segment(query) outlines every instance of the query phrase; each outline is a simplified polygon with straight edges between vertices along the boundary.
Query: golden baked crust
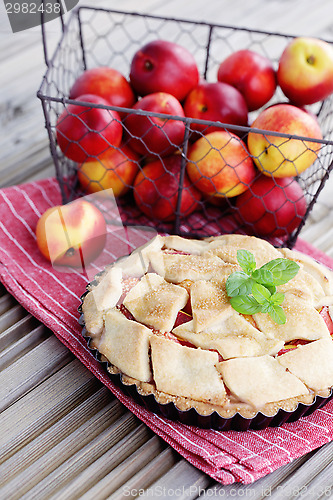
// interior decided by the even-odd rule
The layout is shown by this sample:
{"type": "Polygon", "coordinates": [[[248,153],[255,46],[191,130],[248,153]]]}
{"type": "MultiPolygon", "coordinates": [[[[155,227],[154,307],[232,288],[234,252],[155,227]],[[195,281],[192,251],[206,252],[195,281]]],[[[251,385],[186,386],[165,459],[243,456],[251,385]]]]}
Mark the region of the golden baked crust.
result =
{"type": "Polygon", "coordinates": [[[123,302],[124,306],[129,310],[136,320],[144,324],[162,332],[166,332],[171,331],[175,323],[178,312],[186,305],[189,297],[188,292],[182,287],[169,283],[156,273],[147,273],[129,292],[126,296],[123,302]]]}
{"type": "Polygon", "coordinates": [[[253,407],[260,409],[266,404],[299,396],[309,394],[307,387],[294,375],[290,374],[274,357],[267,355],[262,356],[237,358],[224,361],[217,365],[217,369],[222,375],[224,382],[232,393],[242,401],[249,403],[253,407]]]}
{"type": "Polygon", "coordinates": [[[97,310],[102,312],[115,307],[119,300],[121,296],[122,292],[122,271],[120,267],[111,267],[108,271],[103,274],[97,286],[92,289],[97,310]]]}
{"type": "Polygon", "coordinates": [[[281,257],[281,253],[266,241],[264,240],[259,240],[258,238],[241,235],[224,235],[214,240],[214,239],[210,242],[203,255],[215,255],[222,259],[225,263],[237,264],[237,250],[244,248],[250,251],[255,257],[257,266],[260,267],[271,260],[281,257]]]}
{"type": "Polygon", "coordinates": [[[113,309],[106,313],[105,320],[105,327],[98,346],[99,351],[112,363],[119,367],[125,373],[133,377],[146,382],[152,380],[152,376],[150,367],[149,350],[150,346],[149,341],[152,335],[151,330],[138,322],[127,319],[119,310],[113,309]],[[126,336],[124,334],[125,330],[126,336]]]}
{"type": "Polygon", "coordinates": [[[219,271],[221,267],[221,260],[215,256],[211,256],[205,257],[200,255],[169,253],[161,253],[154,252],[150,255],[151,259],[151,264],[155,272],[171,283],[180,283],[185,280],[197,281],[198,280],[210,280],[214,278],[215,273],[219,271]]]}
{"type": "Polygon", "coordinates": [[[286,316],[286,323],[280,325],[274,322],[269,315],[262,313],[258,313],[253,316],[260,330],[264,332],[271,333],[277,339],[287,342],[297,339],[302,339],[311,341],[331,337],[323,319],[311,303],[297,296],[290,292],[286,292],[283,306],[286,316]]]}
{"type": "Polygon", "coordinates": [[[232,308],[229,301],[225,287],[220,283],[212,280],[208,281],[202,280],[194,282],[190,289],[192,315],[194,332],[198,333],[213,324],[226,318],[232,314],[232,308]]]}
{"type": "Polygon", "coordinates": [[[195,349],[178,344],[171,340],[166,339],[162,337],[154,336],[151,339],[151,355],[154,378],[157,390],[177,396],[181,396],[188,397],[195,400],[214,403],[222,405],[225,400],[226,391],[223,382],[216,369],[218,361],[218,353],[207,350],[195,349]]]}
{"type": "Polygon", "coordinates": [[[284,342],[280,340],[268,338],[261,332],[256,329],[240,315],[233,310],[232,314],[223,321],[216,324],[209,328],[198,333],[194,333],[193,320],[174,328],[173,332],[177,337],[203,349],[214,350],[218,351],[224,360],[235,358],[253,356],[257,356],[265,354],[276,354],[284,347],[284,342]],[[236,335],[232,332],[237,331],[236,335]]]}
{"type": "Polygon", "coordinates": [[[326,338],[308,344],[299,346],[298,348],[287,353],[277,358],[278,362],[296,376],[311,389],[314,391],[319,391],[333,385],[333,365],[332,361],[333,353],[333,343],[330,339],[326,338]],[[312,363],[314,358],[320,360],[320,370],[316,363],[312,363]]]}
{"type": "Polygon", "coordinates": [[[104,326],[104,320],[102,312],[97,309],[96,302],[93,293],[89,292],[85,297],[83,301],[82,307],[82,311],[84,315],[84,319],[87,330],[92,337],[96,336],[102,333],[104,326]]]}
{"type": "Polygon", "coordinates": [[[281,408],[292,412],[300,402],[311,404],[317,394],[327,394],[333,383],[333,340],[321,313],[322,307],[332,305],[332,275],[328,269],[298,252],[275,248],[266,241],[243,235],[225,235],[203,240],[189,240],[176,236],[156,237],[143,248],[120,260],[107,271],[109,287],[104,285],[103,276],[99,277],[97,287],[92,287],[84,299],[82,309],[88,334],[94,338],[94,346],[107,358],[111,373],[120,373],[124,384],[135,384],[141,395],[153,394],[159,403],[173,402],[181,411],[194,407],[203,416],[215,411],[226,419],[237,412],[249,419],[259,410],[266,415],[273,415],[281,408]],[[297,261],[301,266],[299,276],[276,289],[285,293],[284,309],[287,319],[284,325],[277,325],[268,314],[258,313],[250,317],[243,316],[232,309],[225,288],[226,278],[240,268],[236,259],[238,249],[246,249],[254,254],[258,267],[273,259],[282,257],[297,261]],[[121,294],[115,283],[120,271],[123,276],[121,294]],[[98,298],[102,305],[94,304],[94,296],[98,298]],[[105,286],[107,298],[101,296],[105,286]],[[116,288],[118,293],[109,293],[116,288]],[[115,277],[112,281],[112,268],[115,277]]]}

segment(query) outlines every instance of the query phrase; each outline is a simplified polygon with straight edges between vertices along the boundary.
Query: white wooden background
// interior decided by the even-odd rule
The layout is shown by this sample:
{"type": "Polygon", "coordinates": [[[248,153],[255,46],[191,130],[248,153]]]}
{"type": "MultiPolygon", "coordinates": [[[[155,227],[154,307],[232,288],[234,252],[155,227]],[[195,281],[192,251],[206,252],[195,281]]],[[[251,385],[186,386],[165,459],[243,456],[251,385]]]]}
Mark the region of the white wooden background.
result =
{"type": "MultiPolygon", "coordinates": [[[[300,491],[301,487],[333,487],[333,445],[327,445],[313,453],[301,458],[250,486],[222,487],[191,466],[129,413],[67,350],[47,329],[33,318],[0,286],[0,394],[1,398],[0,433],[0,499],[70,499],[83,498],[88,500],[129,498],[125,493],[133,488],[172,487],[196,487],[183,498],[197,498],[195,492],[204,487],[210,497],[239,497],[262,498],[267,487],[273,498],[288,498],[287,491],[300,491]],[[14,387],[8,393],[10,383],[14,387]]],[[[40,102],[35,95],[45,69],[39,28],[12,35],[3,7],[0,2],[0,185],[5,186],[54,175],[40,102]]],[[[122,10],[143,12],[307,36],[311,35],[333,40],[333,1],[328,0],[88,0],[79,4],[103,6],[122,10]]],[[[324,188],[316,207],[301,236],[333,257],[333,183],[332,178],[324,188]]],[[[55,44],[59,36],[58,21],[46,25],[51,46],[55,44]]]]}

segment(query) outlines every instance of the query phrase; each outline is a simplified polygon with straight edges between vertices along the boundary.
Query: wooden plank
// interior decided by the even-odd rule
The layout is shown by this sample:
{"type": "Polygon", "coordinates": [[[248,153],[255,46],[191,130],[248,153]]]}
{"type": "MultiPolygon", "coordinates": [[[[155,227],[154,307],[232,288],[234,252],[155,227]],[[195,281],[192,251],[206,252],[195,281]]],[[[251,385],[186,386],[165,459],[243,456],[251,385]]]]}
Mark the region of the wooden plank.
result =
{"type": "MultiPolygon", "coordinates": [[[[263,29],[269,31],[273,31],[275,27],[285,33],[294,33],[299,34],[316,32],[321,33],[325,30],[331,31],[331,5],[330,0],[321,0],[316,3],[316,9],[312,9],[313,5],[312,0],[294,0],[292,9],[288,7],[288,15],[283,17],[283,23],[281,23],[281,12],[287,4],[280,1],[273,1],[265,2],[259,0],[244,4],[244,0],[236,0],[232,2],[207,2],[204,6],[204,10],[201,2],[189,0],[173,0],[166,2],[160,2],[154,7],[150,5],[146,6],[146,2],[138,7],[138,2],[125,0],[120,5],[117,0],[101,1],[97,5],[103,5],[108,8],[127,11],[131,10],[169,16],[180,17],[197,20],[203,20],[214,23],[231,24],[249,27],[253,29],[263,29]]],[[[84,3],[92,5],[90,1],[84,3]]]]}
{"type": "MultiPolygon", "coordinates": [[[[93,498],[95,500],[103,500],[113,493],[127,482],[132,480],[135,475],[141,472],[144,468],[149,467],[150,471],[152,470],[151,463],[155,462],[155,458],[160,456],[165,448],[164,442],[156,436],[154,436],[145,443],[136,451],[110,472],[100,479],[84,494],[80,498],[80,500],[89,500],[93,498]]],[[[165,457],[164,461],[167,465],[167,467],[174,464],[174,462],[166,459],[170,456],[169,452],[165,457]]]]}
{"type": "Polygon", "coordinates": [[[36,320],[34,322],[32,317],[26,317],[15,325],[14,324],[12,330],[16,330],[21,334],[21,338],[0,352],[0,370],[2,370],[10,364],[17,360],[20,357],[26,354],[28,350],[32,349],[51,335],[51,333],[44,325],[40,325],[33,329],[29,326],[35,324],[36,320]]]}
{"type": "Polygon", "coordinates": [[[164,498],[184,500],[189,499],[190,500],[196,498],[199,490],[203,490],[205,488],[211,483],[211,479],[205,474],[197,469],[186,461],[182,460],[175,465],[163,476],[158,480],[149,486],[141,496],[140,494],[140,498],[156,498],[162,491],[164,498]]]}
{"type": "MultiPolygon", "coordinates": [[[[144,467],[132,477],[130,478],[116,491],[108,497],[108,500],[125,500],[126,498],[133,497],[137,495],[142,495],[147,488],[170,470],[179,459],[178,455],[169,446],[155,458],[146,466],[144,467]]],[[[100,495],[100,498],[104,500],[103,491],[96,484],[96,487],[93,491],[100,495]]],[[[112,484],[108,483],[106,475],[105,482],[105,486],[106,488],[105,495],[109,495],[108,490],[112,489],[112,484]]],[[[88,497],[84,500],[90,500],[93,496],[88,497]]],[[[123,469],[123,473],[127,473],[123,469]]],[[[96,500],[99,498],[97,495],[96,500]]]]}
{"type": "Polygon", "coordinates": [[[2,336],[1,333],[3,332],[18,321],[22,319],[23,317],[27,315],[27,313],[24,309],[23,307],[18,304],[15,305],[15,306],[8,310],[3,314],[0,317],[0,347],[1,345],[1,340],[2,336]]]}
{"type": "Polygon", "coordinates": [[[26,177],[22,177],[22,182],[30,182],[55,176],[55,168],[53,164],[51,164],[49,159],[46,159],[45,163],[45,167],[42,163],[41,168],[36,168],[33,173],[29,173],[26,177]]]}
{"type": "Polygon", "coordinates": [[[0,373],[0,411],[4,410],[37,385],[57,371],[63,366],[70,361],[73,357],[69,350],[54,336],[52,336],[19,359],[0,373]]]}
{"type": "Polygon", "coordinates": [[[7,293],[0,297],[0,312],[1,316],[3,314],[11,308],[15,306],[17,303],[13,296],[7,293]]]}
{"type": "Polygon", "coordinates": [[[84,470],[91,464],[119,442],[139,425],[135,416],[128,412],[120,418],[118,418],[111,424],[107,420],[108,415],[105,415],[105,426],[103,431],[99,426],[93,425],[91,429],[94,435],[92,439],[84,433],[80,433],[80,438],[75,441],[71,440],[65,449],[61,448],[61,454],[58,454],[62,464],[54,470],[54,465],[57,460],[56,450],[55,448],[50,452],[48,457],[44,456],[39,466],[35,468],[35,473],[40,475],[39,471],[41,467],[46,467],[44,479],[38,481],[38,485],[35,477],[31,477],[31,483],[24,485],[24,488],[29,490],[25,495],[16,495],[11,497],[11,500],[36,500],[49,498],[54,495],[78,474],[84,470]],[[70,458],[63,462],[63,457],[67,458],[68,454],[70,458]],[[36,484],[31,490],[32,482],[36,484]],[[86,445],[85,437],[89,441],[86,445]],[[80,446],[83,441],[84,447],[80,446]]]}
{"type": "Polygon", "coordinates": [[[304,487],[302,487],[300,492],[303,499],[305,498],[314,500],[319,498],[323,499],[332,498],[333,496],[333,452],[332,455],[332,460],[330,464],[326,468],[304,487]]]}
{"type": "MultiPolygon", "coordinates": [[[[30,137],[32,130],[32,125],[36,126],[37,122],[37,113],[42,117],[42,109],[36,104],[40,103],[35,98],[27,101],[20,92],[15,92],[15,86],[14,82],[11,87],[9,82],[7,91],[9,96],[16,95],[15,104],[9,97],[9,100],[5,101],[5,91],[4,86],[2,87],[4,92],[3,97],[3,102],[0,106],[0,110],[2,114],[0,125],[6,128],[6,136],[14,136],[16,130],[16,140],[19,146],[21,141],[17,139],[20,137],[22,131],[26,130],[28,124],[30,127],[30,137]]],[[[9,156],[10,154],[16,154],[16,151],[11,151],[8,143],[5,138],[1,138],[0,142],[4,149],[2,152],[3,157],[9,156]]]]}
{"type": "Polygon", "coordinates": [[[51,426],[92,393],[102,384],[77,360],[73,361],[51,376],[0,414],[0,426],[2,431],[0,435],[0,448],[1,452],[0,463],[7,459],[51,426]]]}
{"type": "Polygon", "coordinates": [[[69,407],[68,412],[52,425],[8,459],[0,465],[0,477],[3,477],[2,485],[8,482],[35,462],[44,455],[51,450],[67,437],[92,418],[112,401],[113,397],[109,390],[103,386],[91,394],[87,393],[86,398],[82,401],[78,401],[74,408],[69,407]]]}
{"type": "MultiPolygon", "coordinates": [[[[15,321],[6,329],[4,329],[0,335],[0,357],[4,350],[14,343],[21,339],[29,332],[38,325],[38,321],[34,317],[29,314],[19,305],[25,315],[21,319],[19,318],[15,321]]],[[[2,320],[3,316],[0,316],[0,324],[2,327],[2,320]]]]}
{"type": "Polygon", "coordinates": [[[77,472],[88,465],[88,461],[99,457],[108,447],[122,438],[127,425],[130,430],[136,425],[135,417],[131,414],[124,415],[124,409],[116,399],[107,404],[97,413],[75,430],[17,475],[0,489],[0,498],[21,499],[31,490],[28,496],[37,500],[41,495],[40,488],[44,495],[50,497],[57,481],[57,490],[67,481],[70,470],[77,472]],[[38,485],[44,484],[42,488],[38,485]]]}
{"type": "Polygon", "coordinates": [[[18,33],[13,36],[4,36],[2,32],[0,37],[1,47],[2,49],[0,53],[0,63],[5,63],[7,59],[9,59],[17,54],[17,53],[22,52],[22,48],[23,46],[25,51],[30,49],[33,45],[37,45],[40,47],[41,38],[40,33],[32,34],[32,32],[21,32],[23,33],[18,33]]]}
{"type": "MultiPolygon", "coordinates": [[[[121,487],[111,495],[108,496],[108,500],[124,500],[130,497],[134,497],[138,495],[143,495],[145,489],[147,488],[170,470],[179,460],[179,456],[169,447],[168,447],[139,472],[138,472],[121,487]]],[[[88,497],[87,500],[91,500],[88,497]]]]}
{"type": "MultiPolygon", "coordinates": [[[[9,116],[3,123],[6,128],[6,142],[3,138],[0,142],[2,149],[2,155],[5,162],[12,158],[17,159],[25,149],[27,153],[34,143],[42,143],[43,139],[47,138],[43,125],[44,123],[44,118],[40,100],[35,97],[30,102],[15,102],[15,107],[13,108],[14,104],[10,102],[7,105],[7,112],[9,116]],[[16,146],[15,150],[12,149],[13,145],[16,146]]],[[[0,167],[2,171],[6,171],[6,164],[0,167]]]]}
{"type": "MultiPolygon", "coordinates": [[[[42,140],[35,143],[27,142],[21,149],[21,154],[16,157],[14,156],[10,156],[9,160],[4,162],[2,167],[1,182],[2,187],[8,186],[11,180],[12,182],[15,178],[15,184],[21,183],[21,180],[49,165],[51,160],[48,148],[48,139],[44,131],[42,140]],[[26,156],[22,157],[23,153],[28,150],[26,156]]],[[[17,145],[15,149],[20,149],[17,145]]]]}
{"type": "Polygon", "coordinates": [[[55,169],[53,164],[51,164],[51,160],[49,152],[45,151],[45,143],[38,151],[28,154],[27,157],[22,160],[23,169],[17,166],[17,162],[11,163],[9,164],[8,173],[2,176],[0,187],[6,187],[15,184],[19,184],[37,179],[38,178],[55,177],[55,169]]]}
{"type": "MultiPolygon", "coordinates": [[[[90,488],[103,478],[106,474],[122,465],[121,469],[124,470],[125,467],[128,473],[127,467],[123,463],[129,456],[136,451],[139,450],[141,458],[143,456],[142,449],[149,441],[152,436],[152,432],[143,424],[141,424],[89,466],[86,467],[78,476],[76,470],[73,470],[74,478],[63,488],[51,496],[50,500],[56,500],[81,499],[83,494],[90,488]]],[[[119,480],[119,471],[113,475],[112,485],[113,483],[115,488],[119,480]]],[[[154,451],[150,445],[149,451],[153,456],[154,451]]],[[[96,500],[95,496],[90,498],[96,500]]],[[[146,452],[146,460],[148,458],[146,452]]]]}

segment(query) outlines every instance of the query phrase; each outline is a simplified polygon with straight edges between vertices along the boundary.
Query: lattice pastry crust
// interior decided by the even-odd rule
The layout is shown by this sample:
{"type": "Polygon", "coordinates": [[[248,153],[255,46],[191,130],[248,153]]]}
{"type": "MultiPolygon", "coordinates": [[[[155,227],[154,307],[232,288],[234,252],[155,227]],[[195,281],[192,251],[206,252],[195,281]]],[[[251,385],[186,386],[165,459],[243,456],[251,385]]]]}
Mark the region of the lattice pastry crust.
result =
{"type": "Polygon", "coordinates": [[[259,410],[266,414],[273,414],[278,408],[291,409],[300,402],[311,402],[316,394],[326,394],[333,385],[333,349],[331,312],[333,301],[333,276],[331,271],[311,258],[295,251],[276,248],[266,241],[253,237],[241,235],[225,235],[202,240],[191,240],[176,236],[158,236],[143,247],[109,267],[90,288],[84,299],[82,309],[87,332],[93,339],[94,346],[110,362],[110,371],[122,373],[124,383],[135,383],[141,394],[154,394],[158,402],[173,401],[180,410],[193,407],[203,414],[213,411],[228,417],[238,411],[243,415],[251,415],[259,410]],[[283,306],[287,320],[284,325],[275,324],[268,314],[258,313],[252,316],[240,315],[231,306],[224,286],[229,275],[240,268],[236,257],[238,249],[247,249],[254,254],[258,267],[275,258],[284,257],[295,261],[302,267],[296,277],[288,283],[276,288],[286,294],[283,306]]]}

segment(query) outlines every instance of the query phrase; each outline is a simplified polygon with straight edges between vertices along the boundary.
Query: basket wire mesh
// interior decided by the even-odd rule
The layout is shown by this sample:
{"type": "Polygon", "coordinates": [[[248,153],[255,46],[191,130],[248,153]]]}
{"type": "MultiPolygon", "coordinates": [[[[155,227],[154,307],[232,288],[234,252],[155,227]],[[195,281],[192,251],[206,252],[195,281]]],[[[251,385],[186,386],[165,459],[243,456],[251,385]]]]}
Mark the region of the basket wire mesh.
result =
{"type": "MultiPolygon", "coordinates": [[[[333,96],[308,108],[317,118],[324,139],[318,139],[255,129],[246,126],[196,119],[184,116],[139,110],[70,99],[69,94],[76,79],[87,69],[103,66],[115,68],[127,78],[132,58],[138,49],[152,40],[163,39],[174,42],[185,47],[194,55],[201,77],[209,82],[215,82],[219,64],[230,54],[241,49],[249,49],[266,56],[276,67],[280,56],[292,36],[208,23],[99,8],[81,6],[73,10],[68,21],[63,27],[61,38],[51,59],[47,56],[47,34],[43,28],[43,38],[47,68],[37,95],[41,100],[50,142],[50,148],[64,204],[79,196],[102,189],[111,169],[120,213],[124,224],[148,224],[160,231],[193,237],[204,237],[229,232],[243,232],[260,236],[255,228],[258,221],[250,223],[244,219],[239,199],[241,195],[230,196],[228,192],[219,193],[211,178],[207,179],[191,156],[194,139],[203,141],[212,149],[217,148],[210,142],[212,127],[227,134],[227,144],[235,140],[246,147],[249,134],[263,134],[270,145],[276,136],[283,142],[293,141],[304,148],[303,155],[314,149],[315,162],[302,172],[297,172],[281,187],[277,179],[272,178],[273,185],[284,193],[281,209],[284,203],[295,204],[293,230],[280,227],[275,212],[270,213],[275,232],[263,234],[268,239],[275,235],[274,244],[292,247],[332,169],[333,96]],[[81,107],[76,119],[84,122],[85,114],[101,107],[109,117],[109,123],[102,129],[94,132],[102,141],[98,154],[88,155],[80,140],[69,141],[68,151],[59,148],[59,135],[56,130],[59,119],[65,110],[70,116],[73,105],[81,107]],[[297,200],[288,198],[286,186],[295,182],[302,188],[306,202],[306,211],[300,215],[297,211],[297,200]],[[123,130],[122,142],[116,146],[109,140],[105,130],[112,126],[120,123],[123,130]],[[135,135],[129,125],[134,114],[148,124],[146,135],[135,135]],[[166,130],[170,124],[176,124],[181,132],[181,139],[174,140],[166,130]],[[100,176],[92,179],[85,171],[83,166],[92,161],[100,176]],[[156,139],[149,142],[149,135],[157,133],[163,137],[164,149],[155,149],[156,139]],[[70,159],[69,149],[73,147],[82,152],[79,163],[70,159]],[[203,180],[212,183],[205,195],[197,188],[203,180]],[[110,167],[111,157],[118,152],[119,169],[110,167]],[[191,163],[199,175],[199,181],[188,176],[191,163]],[[146,191],[154,199],[153,203],[140,195],[146,191]],[[125,177],[120,167],[125,165],[128,173],[125,177]],[[193,129],[202,129],[194,135],[193,129]],[[133,141],[137,145],[133,153],[133,141]]],[[[248,190],[254,197],[259,196],[251,189],[253,184],[239,177],[240,191],[248,190]]],[[[278,86],[275,95],[265,107],[275,103],[287,102],[278,86]]],[[[249,113],[250,122],[254,120],[261,110],[249,113]]],[[[264,213],[257,217],[267,217],[269,209],[264,207],[264,213]]],[[[255,167],[255,179],[263,176],[255,167]]],[[[283,147],[278,146],[283,162],[283,147]]],[[[223,148],[218,153],[223,160],[223,148]]]]}

